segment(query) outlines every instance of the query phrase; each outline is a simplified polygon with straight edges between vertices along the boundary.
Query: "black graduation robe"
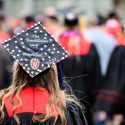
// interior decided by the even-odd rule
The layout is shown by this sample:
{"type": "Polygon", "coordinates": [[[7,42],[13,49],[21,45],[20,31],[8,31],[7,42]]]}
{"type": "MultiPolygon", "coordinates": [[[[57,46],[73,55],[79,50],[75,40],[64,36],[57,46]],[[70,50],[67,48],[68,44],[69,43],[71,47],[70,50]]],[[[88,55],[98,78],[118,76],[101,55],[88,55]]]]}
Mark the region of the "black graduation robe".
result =
{"type": "MultiPolygon", "coordinates": [[[[88,125],[85,117],[83,111],[78,108],[72,107],[68,107],[67,110],[66,115],[67,121],[67,125],[88,125]]],[[[32,120],[33,116],[33,113],[21,113],[16,115],[19,117],[20,121],[20,125],[53,125],[54,121],[54,118],[52,117],[48,120],[43,123],[35,122],[32,120]]],[[[14,118],[13,117],[9,118],[7,114],[6,115],[4,121],[0,124],[3,125],[17,125],[14,118]]],[[[56,125],[61,125],[60,119],[58,119],[56,123],[56,125]]]]}
{"type": "MultiPolygon", "coordinates": [[[[46,106],[46,104],[49,98],[47,90],[43,88],[36,88],[31,87],[24,89],[20,95],[21,98],[23,103],[21,107],[18,108],[15,112],[18,117],[20,121],[20,125],[53,125],[54,121],[54,115],[55,117],[54,110],[55,109],[51,110],[54,111],[50,113],[52,113],[52,117],[43,123],[41,123],[35,120],[34,118],[35,118],[33,114],[34,110],[36,115],[43,114],[45,114],[46,106]]],[[[67,120],[67,125],[88,125],[85,117],[84,114],[83,110],[77,106],[73,106],[73,104],[68,104],[67,107],[67,111],[65,113],[67,120]]],[[[4,110],[6,115],[1,125],[16,125],[16,122],[13,116],[12,111],[13,107],[11,103],[10,102],[10,98],[9,96],[6,100],[5,98],[5,110],[4,110]]],[[[60,119],[61,118],[58,118],[56,124],[56,125],[60,125],[61,124],[60,119]]],[[[18,104],[16,100],[16,97],[14,97],[14,101],[18,104]]]]}
{"type": "Polygon", "coordinates": [[[2,89],[6,88],[10,85],[12,69],[13,60],[10,54],[6,52],[2,45],[0,45],[0,89],[2,89]]]}
{"type": "Polygon", "coordinates": [[[93,95],[94,87],[95,89],[100,81],[101,75],[101,71],[99,62],[99,58],[95,47],[94,44],[91,44],[90,47],[89,52],[83,55],[77,55],[71,56],[67,59],[63,61],[62,62],[62,69],[64,76],[64,78],[66,78],[68,84],[72,87],[73,91],[78,98],[83,102],[88,98],[89,100],[90,101],[86,103],[90,103],[93,104],[94,102],[92,95],[93,95]]]}
{"type": "Polygon", "coordinates": [[[94,104],[93,91],[96,87],[100,81],[101,73],[100,65],[99,62],[99,58],[95,45],[93,44],[89,41],[84,38],[83,33],[82,35],[79,31],[73,30],[67,30],[62,34],[60,35],[59,40],[58,40],[63,47],[67,50],[70,56],[70,57],[61,62],[62,66],[62,70],[66,81],[71,87],[73,91],[73,92],[80,101],[85,105],[87,112],[86,114],[85,114],[89,123],[87,124],[92,124],[91,112],[92,105],[94,104]]]}
{"type": "Polygon", "coordinates": [[[86,115],[85,113],[88,123],[92,125],[91,110],[95,100],[94,96],[94,92],[95,88],[98,88],[98,84],[100,83],[101,75],[101,70],[99,62],[99,58],[95,47],[94,44],[91,44],[90,47],[89,52],[83,55],[77,55],[71,56],[63,61],[62,62],[62,70],[64,75],[64,79],[66,76],[66,79],[65,79],[67,82],[71,87],[73,91],[73,92],[76,96],[84,105],[86,109],[86,115]]]}
{"type": "Polygon", "coordinates": [[[103,82],[98,90],[96,90],[96,100],[95,107],[94,105],[95,110],[103,110],[112,115],[113,114],[120,113],[125,114],[125,96],[124,98],[125,92],[125,46],[120,45],[116,47],[113,52],[110,60],[107,72],[103,82]]]}

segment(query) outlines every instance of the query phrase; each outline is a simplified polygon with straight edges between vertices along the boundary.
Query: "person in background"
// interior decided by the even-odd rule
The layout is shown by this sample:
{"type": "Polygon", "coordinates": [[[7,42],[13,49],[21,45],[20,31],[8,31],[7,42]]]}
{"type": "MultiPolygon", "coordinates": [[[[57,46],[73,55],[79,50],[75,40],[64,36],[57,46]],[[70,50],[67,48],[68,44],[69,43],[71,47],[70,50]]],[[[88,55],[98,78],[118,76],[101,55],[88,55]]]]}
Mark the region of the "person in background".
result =
{"type": "Polygon", "coordinates": [[[54,36],[54,38],[56,38],[57,39],[61,33],[63,29],[60,24],[60,22],[59,24],[58,14],[55,8],[51,7],[47,7],[49,8],[46,8],[43,14],[43,26],[47,29],[50,34],[54,36]]]}
{"type": "Polygon", "coordinates": [[[123,96],[124,95],[125,85],[124,87],[125,80],[124,76],[125,72],[125,41],[123,41],[122,44],[118,44],[114,49],[111,56],[109,63],[107,72],[105,76],[105,83],[103,83],[101,87],[98,91],[98,93],[96,105],[96,109],[101,111],[106,112],[109,117],[109,121],[114,125],[120,125],[124,122],[125,123],[124,119],[125,115],[125,109],[124,111],[125,104],[125,100],[123,96]]]}
{"type": "Polygon", "coordinates": [[[73,13],[71,12],[67,14],[64,20],[65,30],[59,37],[58,41],[68,52],[70,56],[69,58],[63,61],[62,62],[62,70],[64,75],[66,79],[68,84],[72,87],[74,93],[80,100],[85,106],[87,109],[87,113],[86,115],[90,125],[91,123],[92,125],[91,120],[90,105],[93,105],[94,102],[92,92],[94,88],[99,81],[100,75],[100,68],[98,55],[95,47],[91,42],[85,39],[83,35],[79,30],[78,26],[79,24],[77,16],[73,13]]]}
{"type": "Polygon", "coordinates": [[[5,33],[5,26],[4,28],[5,24],[6,18],[4,14],[2,13],[4,12],[0,12],[0,90],[6,88],[10,85],[11,77],[11,70],[10,70],[12,58],[9,56],[11,55],[6,52],[1,44],[5,43],[5,40],[7,40],[11,37],[10,36],[6,31],[5,33]]]}
{"type": "Polygon", "coordinates": [[[105,27],[107,33],[111,35],[115,38],[116,38],[116,39],[120,37],[122,33],[122,27],[121,23],[114,19],[110,19],[108,20],[107,20],[105,25],[106,29],[105,27]]]}
{"type": "Polygon", "coordinates": [[[107,16],[107,20],[113,19],[118,21],[119,23],[120,19],[120,18],[116,11],[114,10],[115,11],[110,11],[107,16]]]}
{"type": "Polygon", "coordinates": [[[85,35],[86,39],[91,40],[95,45],[97,49],[99,55],[100,63],[101,67],[102,77],[105,76],[107,69],[108,63],[109,61],[113,50],[116,45],[116,39],[113,37],[115,36],[113,36],[108,33],[107,32],[105,27],[105,23],[107,23],[105,18],[104,17],[99,15],[98,18],[97,22],[97,26],[93,28],[93,29],[88,32],[85,32],[85,35]]]}
{"type": "Polygon", "coordinates": [[[13,61],[11,60],[13,60],[8,52],[7,53],[1,44],[0,47],[0,90],[3,89],[4,89],[6,88],[10,85],[12,72],[11,71],[11,66],[13,61]]]}
{"type": "MultiPolygon", "coordinates": [[[[121,50],[125,47],[117,47],[122,45],[123,46],[124,42],[123,38],[121,25],[116,19],[112,18],[113,19],[108,19],[103,27],[103,34],[102,35],[98,33],[99,37],[96,38],[101,38],[102,36],[102,39],[98,39],[95,41],[99,40],[99,42],[96,42],[98,47],[101,51],[97,51],[103,56],[99,59],[102,59],[102,61],[99,61],[103,64],[102,67],[102,81],[100,85],[95,91],[96,97],[96,101],[94,107],[94,108],[96,112],[94,116],[94,120],[95,124],[99,124],[104,125],[109,123],[106,122],[108,122],[112,119],[113,119],[112,124],[115,125],[115,124],[118,125],[123,121],[123,116],[118,113],[121,110],[117,104],[117,101],[120,96],[118,93],[122,93],[118,91],[124,88],[120,87],[121,89],[117,90],[118,86],[122,86],[124,79],[122,79],[119,75],[121,71],[124,75],[124,68],[119,69],[122,65],[123,67],[125,66],[120,64],[124,63],[124,52],[121,50]],[[123,69],[123,71],[120,70],[123,69]],[[113,94],[116,93],[118,94],[113,94]]],[[[119,105],[121,105],[120,108],[124,104],[120,104],[120,102],[119,101],[119,105]]]]}
{"type": "Polygon", "coordinates": [[[21,31],[22,27],[22,19],[18,18],[10,18],[9,20],[8,18],[9,31],[10,36],[12,37],[16,34],[21,31]]]}
{"type": "Polygon", "coordinates": [[[125,37],[123,24],[118,20],[114,19],[116,18],[110,18],[112,19],[108,19],[105,26],[107,28],[105,28],[107,33],[112,36],[116,39],[116,43],[117,45],[121,45],[122,44],[123,46],[125,37]]]}
{"type": "Polygon", "coordinates": [[[22,27],[23,29],[30,28],[35,24],[35,16],[33,15],[28,15],[24,17],[22,23],[22,27]]]}
{"type": "Polygon", "coordinates": [[[10,35],[6,32],[4,28],[5,20],[5,16],[2,11],[1,13],[0,11],[0,44],[4,43],[5,41],[6,40],[10,38],[10,35]]]}

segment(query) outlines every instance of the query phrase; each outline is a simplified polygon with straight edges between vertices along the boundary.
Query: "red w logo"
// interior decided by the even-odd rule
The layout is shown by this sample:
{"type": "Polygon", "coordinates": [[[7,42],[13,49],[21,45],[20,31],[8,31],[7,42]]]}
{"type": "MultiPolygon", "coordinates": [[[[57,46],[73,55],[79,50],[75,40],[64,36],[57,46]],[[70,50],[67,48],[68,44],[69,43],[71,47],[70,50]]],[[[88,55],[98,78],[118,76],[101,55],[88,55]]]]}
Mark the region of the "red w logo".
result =
{"type": "Polygon", "coordinates": [[[31,60],[30,64],[32,69],[34,70],[38,69],[39,65],[40,65],[40,61],[38,59],[35,58],[31,59],[31,60]]]}

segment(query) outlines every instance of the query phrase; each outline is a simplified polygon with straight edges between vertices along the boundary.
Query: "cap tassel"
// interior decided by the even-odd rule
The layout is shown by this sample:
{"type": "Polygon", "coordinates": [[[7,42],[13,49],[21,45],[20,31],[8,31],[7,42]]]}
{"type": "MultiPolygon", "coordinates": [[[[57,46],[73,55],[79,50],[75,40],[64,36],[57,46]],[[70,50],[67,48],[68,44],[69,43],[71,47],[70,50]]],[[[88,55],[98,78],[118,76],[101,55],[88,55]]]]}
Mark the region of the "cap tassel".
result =
{"type": "Polygon", "coordinates": [[[63,80],[63,75],[61,67],[61,64],[59,63],[55,64],[57,65],[58,77],[60,88],[62,90],[66,89],[65,88],[64,79],[63,80]]]}

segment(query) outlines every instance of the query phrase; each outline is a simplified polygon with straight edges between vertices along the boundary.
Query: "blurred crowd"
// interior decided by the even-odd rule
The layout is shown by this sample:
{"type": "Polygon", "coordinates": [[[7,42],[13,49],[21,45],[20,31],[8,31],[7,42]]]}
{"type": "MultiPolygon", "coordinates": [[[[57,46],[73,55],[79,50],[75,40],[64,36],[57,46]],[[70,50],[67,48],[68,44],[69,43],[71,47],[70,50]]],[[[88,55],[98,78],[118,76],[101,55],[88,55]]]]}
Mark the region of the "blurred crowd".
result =
{"type": "MultiPolygon", "coordinates": [[[[23,30],[26,30],[34,25],[39,21],[47,30],[50,34],[54,36],[61,45],[67,50],[69,54],[69,58],[62,62],[62,69],[66,83],[70,85],[73,93],[77,96],[85,108],[85,112],[89,125],[125,125],[125,96],[124,98],[125,90],[125,43],[124,24],[119,17],[115,11],[110,12],[107,16],[95,15],[94,18],[87,18],[82,14],[77,14],[73,12],[67,12],[60,21],[59,15],[55,8],[49,6],[42,14],[36,15],[26,15],[21,18],[8,18],[4,13],[0,12],[0,45],[4,42],[19,33],[23,30]]],[[[0,89],[8,87],[11,83],[11,77],[12,71],[11,67],[13,60],[11,56],[5,51],[1,45],[0,46],[0,89]]]]}

